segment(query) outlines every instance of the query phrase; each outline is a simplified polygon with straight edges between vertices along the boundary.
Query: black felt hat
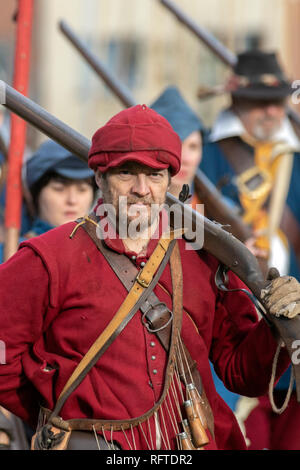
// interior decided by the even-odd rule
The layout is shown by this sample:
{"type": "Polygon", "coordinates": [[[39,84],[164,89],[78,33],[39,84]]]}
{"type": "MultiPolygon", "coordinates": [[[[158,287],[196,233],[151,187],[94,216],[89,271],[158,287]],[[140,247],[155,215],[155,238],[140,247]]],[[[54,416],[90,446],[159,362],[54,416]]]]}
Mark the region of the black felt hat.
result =
{"type": "Polygon", "coordinates": [[[234,75],[230,78],[226,88],[231,92],[232,96],[241,98],[267,100],[278,100],[283,99],[293,92],[292,88],[279,64],[275,53],[268,53],[257,50],[252,50],[241,53],[237,57],[237,62],[234,68],[234,75]]]}

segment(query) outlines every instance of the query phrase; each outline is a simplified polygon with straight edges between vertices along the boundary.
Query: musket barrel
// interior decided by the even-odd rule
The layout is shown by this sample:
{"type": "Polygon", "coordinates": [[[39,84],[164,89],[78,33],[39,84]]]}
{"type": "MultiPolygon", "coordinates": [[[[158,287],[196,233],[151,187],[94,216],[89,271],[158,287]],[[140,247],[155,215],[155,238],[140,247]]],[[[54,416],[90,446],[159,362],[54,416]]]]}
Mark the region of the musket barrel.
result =
{"type": "Polygon", "coordinates": [[[131,107],[137,104],[134,99],[129,92],[113,75],[109,70],[87,47],[84,43],[75,33],[66,22],[61,20],[59,23],[59,27],[61,31],[73,45],[77,50],[85,59],[93,69],[102,79],[115,94],[120,100],[125,107],[131,107]]]}
{"type": "Polygon", "coordinates": [[[11,111],[16,114],[39,130],[76,155],[84,161],[87,162],[88,158],[88,152],[91,144],[89,140],[48,112],[40,106],[11,87],[4,82],[0,80],[0,94],[4,99],[2,104],[11,111]]]}

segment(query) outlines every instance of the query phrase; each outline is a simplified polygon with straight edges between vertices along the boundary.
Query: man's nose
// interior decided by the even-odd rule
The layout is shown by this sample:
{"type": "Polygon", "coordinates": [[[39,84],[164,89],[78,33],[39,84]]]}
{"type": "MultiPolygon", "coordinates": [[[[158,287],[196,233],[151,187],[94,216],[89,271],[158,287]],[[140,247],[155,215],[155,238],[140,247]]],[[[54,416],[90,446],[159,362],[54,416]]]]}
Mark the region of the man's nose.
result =
{"type": "Polygon", "coordinates": [[[282,111],[281,112],[281,107],[280,107],[275,104],[271,103],[267,105],[266,104],[265,111],[266,115],[270,116],[271,117],[277,117],[281,115],[282,111]]]}
{"type": "Polygon", "coordinates": [[[132,192],[140,196],[145,196],[149,194],[150,190],[147,177],[145,174],[138,174],[135,179],[134,184],[132,188],[132,192]]]}

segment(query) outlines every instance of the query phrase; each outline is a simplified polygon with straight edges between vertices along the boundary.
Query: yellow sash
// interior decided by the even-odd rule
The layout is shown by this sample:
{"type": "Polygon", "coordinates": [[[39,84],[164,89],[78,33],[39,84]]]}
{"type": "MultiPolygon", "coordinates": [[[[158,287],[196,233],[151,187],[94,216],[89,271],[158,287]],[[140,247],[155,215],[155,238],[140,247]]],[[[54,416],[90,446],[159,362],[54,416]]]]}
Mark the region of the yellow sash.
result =
{"type": "MultiPolygon", "coordinates": [[[[271,194],[277,177],[278,170],[284,157],[284,153],[280,153],[274,156],[274,149],[277,143],[271,142],[263,142],[255,141],[247,136],[240,137],[254,148],[254,164],[264,177],[264,182],[261,186],[261,189],[253,190],[245,190],[244,186],[239,183],[240,197],[241,204],[244,210],[243,220],[247,223],[252,225],[254,232],[261,234],[257,239],[255,244],[257,248],[265,249],[269,254],[270,248],[270,240],[268,235],[269,219],[269,215],[267,209],[263,207],[271,194]]],[[[277,232],[287,246],[286,236],[279,230],[277,232]]],[[[247,177],[247,172],[254,170],[252,169],[245,171],[238,179],[247,177]]]]}

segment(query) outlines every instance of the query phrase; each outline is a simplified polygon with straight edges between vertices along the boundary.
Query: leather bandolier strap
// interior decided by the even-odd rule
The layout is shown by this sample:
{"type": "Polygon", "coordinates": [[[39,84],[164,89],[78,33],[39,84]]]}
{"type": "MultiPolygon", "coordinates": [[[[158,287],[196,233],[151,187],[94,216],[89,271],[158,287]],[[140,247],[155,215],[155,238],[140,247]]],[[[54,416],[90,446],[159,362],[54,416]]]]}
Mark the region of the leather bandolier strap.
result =
{"type": "MultiPolygon", "coordinates": [[[[181,269],[174,270],[173,261],[179,254],[174,232],[171,232],[168,238],[161,237],[157,246],[143,269],[135,279],[129,293],[115,315],[77,366],[59,396],[53,411],[41,407],[41,411],[37,431],[32,440],[31,446],[32,450],[46,450],[50,449],[65,450],[71,437],[71,431],[103,431],[108,429],[112,431],[123,431],[140,424],[152,416],[165,400],[168,389],[174,373],[175,361],[175,351],[181,326],[182,312],[182,274],[181,269]],[[78,386],[112,341],[122,330],[135,313],[139,310],[140,305],[144,302],[157,283],[169,259],[170,259],[173,294],[174,317],[172,323],[172,330],[164,388],[160,398],[151,409],[141,416],[132,419],[122,420],[78,419],[63,420],[59,414],[65,402],[70,395],[78,386]]],[[[70,236],[72,238],[78,227],[88,220],[98,225],[88,217],[77,225],[70,236]]],[[[177,268],[181,265],[180,260],[177,268]]]]}
{"type": "MultiPolygon", "coordinates": [[[[166,255],[151,283],[146,283],[141,279],[139,271],[125,255],[118,254],[107,248],[98,236],[96,230],[97,220],[96,215],[92,214],[83,220],[80,224],[95,243],[129,293],[137,280],[145,289],[145,297],[135,304],[133,315],[137,310],[141,310],[147,321],[146,327],[158,337],[162,345],[168,353],[168,360],[164,388],[159,400],[152,408],[142,415],[131,419],[123,420],[77,419],[62,420],[58,415],[66,399],[86,375],[87,369],[82,370],[79,379],[71,383],[71,387],[64,386],[68,393],[62,392],[53,411],[42,408],[42,412],[45,418],[58,427],[79,431],[101,431],[106,430],[123,431],[144,422],[151,417],[164,401],[174,372],[175,357],[175,350],[180,332],[182,319],[182,269],[179,248],[175,238],[170,242],[168,250],[170,256],[166,255]],[[167,309],[166,305],[159,300],[152,291],[157,283],[169,259],[172,283],[173,312],[167,309]]],[[[202,386],[200,375],[196,367],[196,363],[192,360],[186,347],[184,347],[188,362],[185,366],[185,374],[190,367],[195,384],[205,403],[204,407],[207,415],[208,427],[212,435],[214,434],[213,423],[213,415],[209,404],[202,386]]],[[[96,363],[100,356],[99,353],[89,365],[89,369],[96,363]]],[[[143,273],[151,260],[153,253],[143,269],[143,273]]],[[[162,242],[163,236],[158,243],[158,245],[162,242]]]]}
{"type": "MultiPolygon", "coordinates": [[[[172,324],[172,313],[158,298],[152,291],[148,296],[146,301],[139,307],[147,322],[146,326],[149,331],[156,335],[166,352],[169,352],[172,324]]],[[[92,239],[100,251],[107,260],[113,270],[126,289],[129,291],[138,273],[138,269],[125,255],[121,255],[109,249],[101,240],[97,235],[95,226],[92,222],[88,222],[82,226],[92,239]]],[[[203,387],[201,377],[197,368],[197,363],[192,358],[186,346],[181,339],[184,350],[187,363],[183,362],[184,374],[187,377],[191,373],[194,382],[200,395],[204,402],[204,407],[210,432],[214,436],[214,421],[213,414],[203,387]]],[[[171,269],[171,275],[179,272],[182,277],[182,269],[180,255],[177,243],[173,251],[178,252],[177,256],[171,257],[170,261],[171,269]]],[[[93,214],[88,217],[95,222],[97,222],[97,217],[93,214]]],[[[183,302],[181,297],[181,307],[183,302]]],[[[173,290],[174,295],[174,287],[172,284],[173,290]]],[[[183,382],[183,375],[181,379],[183,382]]]]}

